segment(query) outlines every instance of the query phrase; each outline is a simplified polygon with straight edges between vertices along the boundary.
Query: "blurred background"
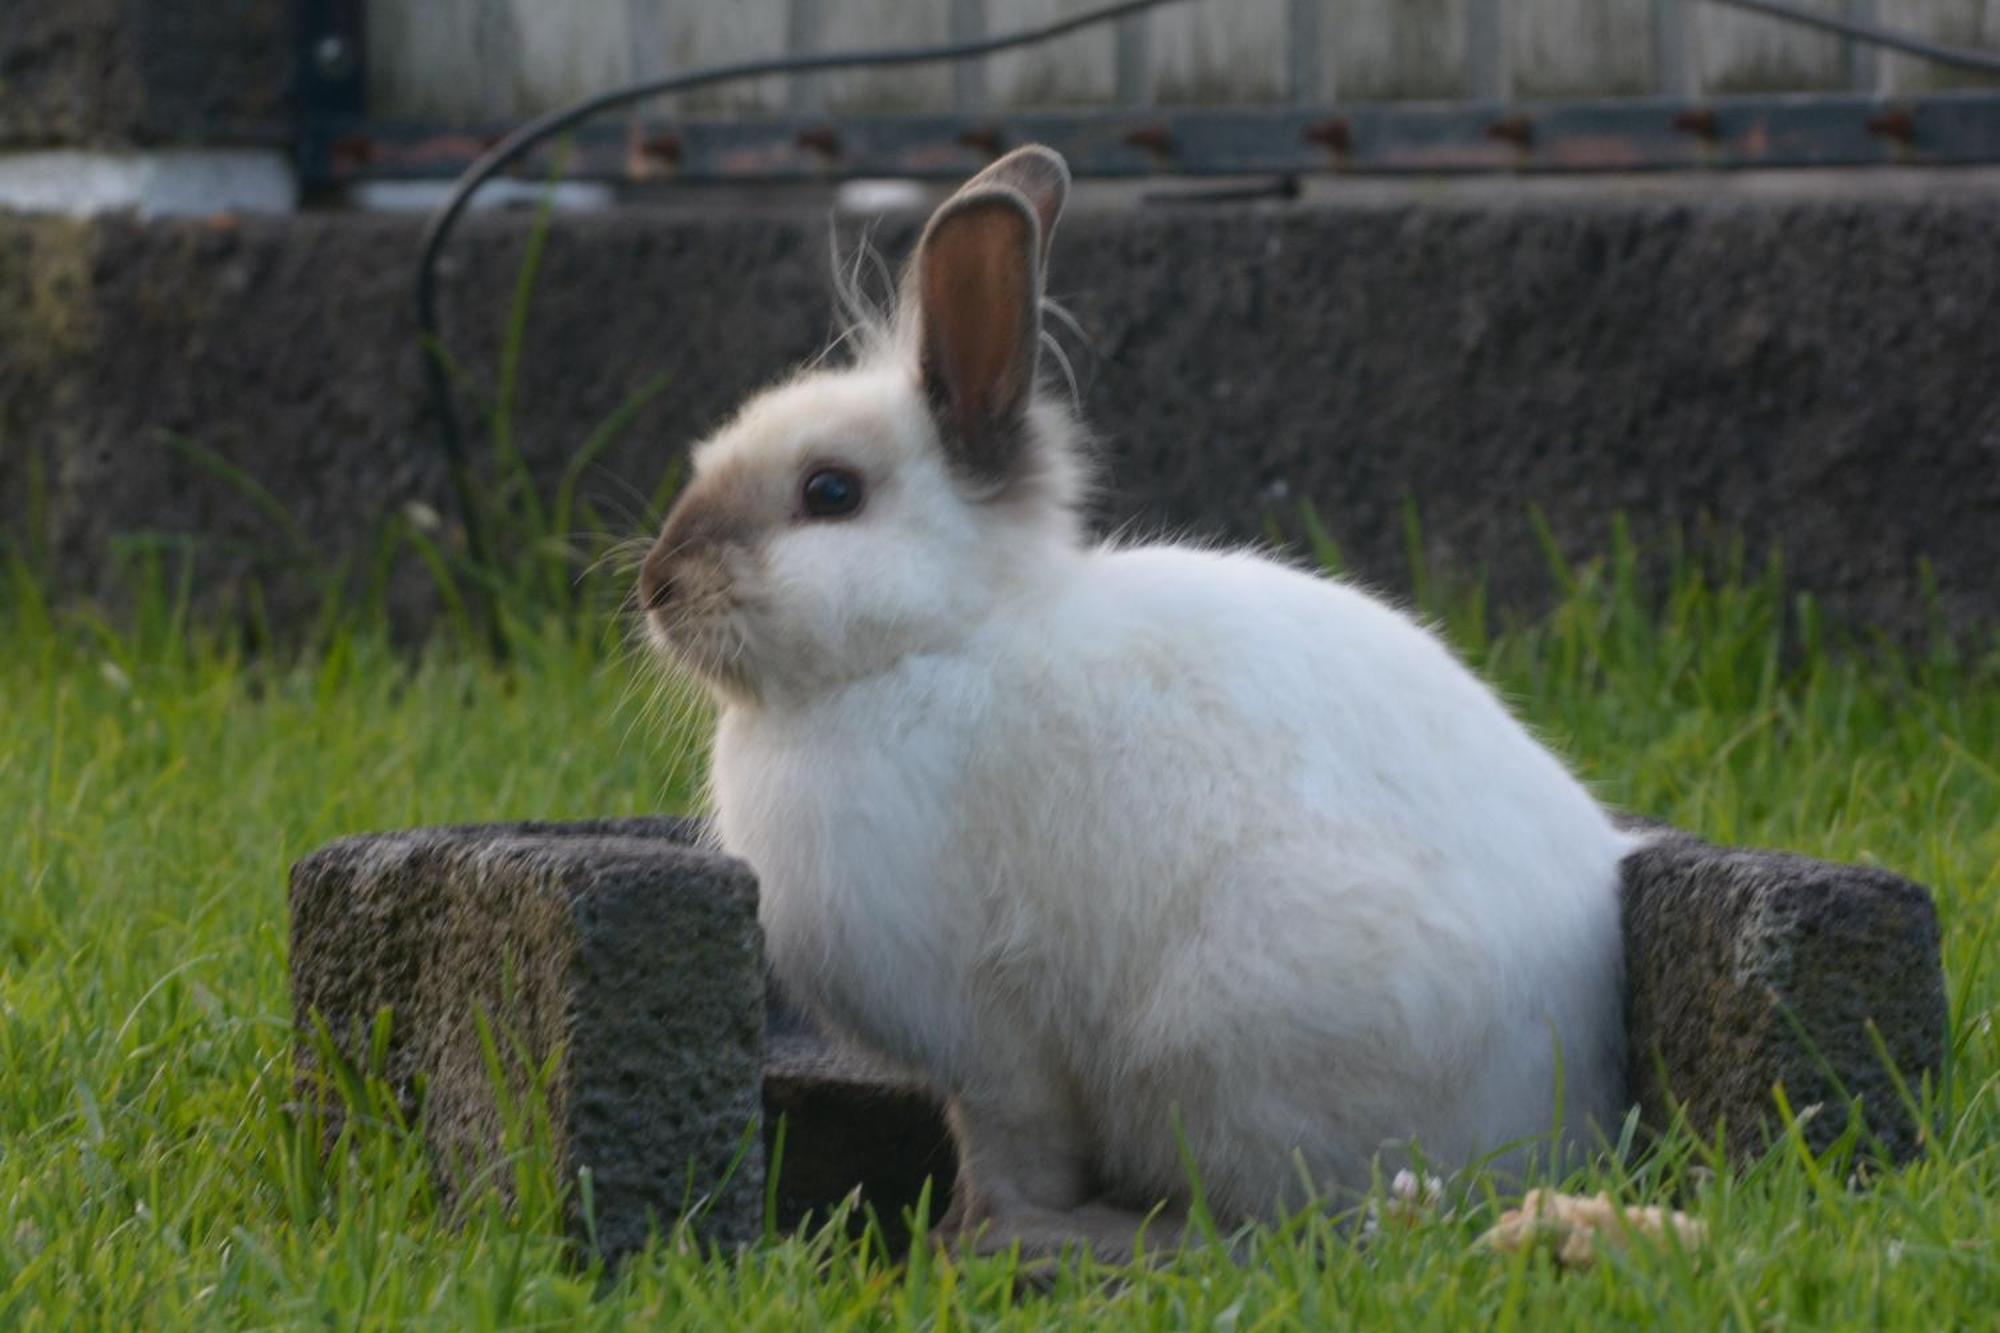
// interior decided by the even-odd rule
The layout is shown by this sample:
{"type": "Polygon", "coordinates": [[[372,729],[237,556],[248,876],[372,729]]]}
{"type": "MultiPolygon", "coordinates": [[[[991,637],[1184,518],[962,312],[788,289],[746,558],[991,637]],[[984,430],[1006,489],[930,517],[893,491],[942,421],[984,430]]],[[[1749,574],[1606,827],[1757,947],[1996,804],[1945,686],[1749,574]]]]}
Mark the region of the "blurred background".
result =
{"type": "Polygon", "coordinates": [[[1980,0],[1796,0],[1791,9],[1902,35],[1902,51],[1728,0],[1187,0],[979,61],[756,78],[618,107],[540,143],[484,188],[439,252],[440,356],[463,428],[459,469],[442,434],[412,300],[422,226],[462,171],[524,120],[630,82],[765,56],[972,41],[1086,12],[1078,0],[9,0],[0,55],[0,515],[9,549],[65,598],[117,608],[135,576],[184,580],[193,603],[277,636],[343,602],[378,606],[411,634],[498,594],[575,604],[616,541],[645,534],[672,493],[686,448],[751,390],[820,350],[836,332],[829,277],[865,238],[894,266],[930,201],[1011,144],[1040,139],[1066,152],[1082,183],[1054,257],[1050,292],[1077,317],[1062,338],[1104,457],[1103,523],[1311,546],[1378,586],[1478,588],[1503,618],[1548,605],[1552,568],[1616,546],[1783,567],[1845,625],[1903,640],[2000,624],[2000,405],[1994,395],[2000,85],[1972,59],[1937,62],[1921,48],[2000,49],[2000,5],[1980,0]]]}

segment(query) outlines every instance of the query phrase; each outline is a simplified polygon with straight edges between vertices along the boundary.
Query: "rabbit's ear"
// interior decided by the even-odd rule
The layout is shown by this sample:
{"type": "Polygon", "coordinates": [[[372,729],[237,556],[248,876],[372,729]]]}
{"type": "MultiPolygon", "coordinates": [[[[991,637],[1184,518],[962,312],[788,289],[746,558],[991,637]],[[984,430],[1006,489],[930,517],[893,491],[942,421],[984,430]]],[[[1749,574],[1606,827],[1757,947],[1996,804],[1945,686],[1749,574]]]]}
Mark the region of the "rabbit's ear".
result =
{"type": "Polygon", "coordinates": [[[1039,259],[1045,266],[1051,242],[1066,199],[1071,177],[1065,159],[1053,149],[1036,144],[1016,148],[995,161],[968,182],[962,192],[968,192],[986,185],[1001,185],[1017,190],[1035,211],[1040,230],[1039,259]]]}
{"type": "Polygon", "coordinates": [[[1035,207],[1017,189],[991,183],[964,189],[941,206],[927,226],[912,266],[922,379],[947,450],[960,470],[981,484],[1000,488],[1017,473],[1025,445],[1024,417],[1031,397],[1038,354],[1041,228],[1035,207]]]}

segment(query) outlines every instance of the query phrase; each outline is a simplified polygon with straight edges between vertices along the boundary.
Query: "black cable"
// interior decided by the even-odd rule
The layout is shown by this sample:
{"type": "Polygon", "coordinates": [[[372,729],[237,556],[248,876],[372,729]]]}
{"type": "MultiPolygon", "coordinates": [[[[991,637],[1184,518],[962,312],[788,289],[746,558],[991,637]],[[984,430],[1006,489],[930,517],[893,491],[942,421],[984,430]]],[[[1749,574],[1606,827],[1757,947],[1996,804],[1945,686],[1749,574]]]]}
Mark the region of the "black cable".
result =
{"type": "MultiPolygon", "coordinates": [[[[475,498],[456,413],[438,319],[436,271],[437,260],[457,221],[477,189],[540,142],[606,110],[667,94],[753,78],[848,69],[965,61],[1042,43],[1181,0],[1120,0],[1046,24],[1001,35],[942,45],[809,54],[732,63],[648,80],[596,94],[545,113],[521,125],[476,159],[459,177],[447,199],[430,218],[421,241],[415,284],[416,316],[425,353],[428,389],[466,537],[468,557],[483,572],[490,569],[487,543],[475,498]]],[[[496,651],[504,653],[505,643],[496,615],[487,617],[496,651]]]]}
{"type": "Polygon", "coordinates": [[[2000,76],[2000,54],[1940,44],[1893,29],[1846,19],[1781,0],[1706,0],[1714,3],[1761,14],[1839,35],[1871,45],[1914,55],[1942,65],[2000,76]]]}

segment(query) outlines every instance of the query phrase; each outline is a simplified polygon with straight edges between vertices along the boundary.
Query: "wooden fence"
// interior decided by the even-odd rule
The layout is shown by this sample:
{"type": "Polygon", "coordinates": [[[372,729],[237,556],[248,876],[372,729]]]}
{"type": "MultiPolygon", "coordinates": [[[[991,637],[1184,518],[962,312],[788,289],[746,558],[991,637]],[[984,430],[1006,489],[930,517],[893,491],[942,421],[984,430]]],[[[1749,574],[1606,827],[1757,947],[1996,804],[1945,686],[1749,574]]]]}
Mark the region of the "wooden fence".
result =
{"type": "MultiPolygon", "coordinates": [[[[1114,106],[1123,104],[1234,105],[1307,102],[1717,94],[1847,90],[1922,92],[1978,82],[1910,58],[1853,50],[1840,39],[1700,0],[1203,0],[980,66],[858,73],[726,87],[682,101],[686,113],[888,112],[1114,106]]],[[[514,119],[619,83],[674,70],[786,51],[914,43],[1012,29],[1087,7],[1093,0],[368,0],[369,113],[381,118],[465,123],[514,119]]],[[[1813,0],[1817,7],[1963,45],[2000,46],[2000,0],[1813,0]]]]}

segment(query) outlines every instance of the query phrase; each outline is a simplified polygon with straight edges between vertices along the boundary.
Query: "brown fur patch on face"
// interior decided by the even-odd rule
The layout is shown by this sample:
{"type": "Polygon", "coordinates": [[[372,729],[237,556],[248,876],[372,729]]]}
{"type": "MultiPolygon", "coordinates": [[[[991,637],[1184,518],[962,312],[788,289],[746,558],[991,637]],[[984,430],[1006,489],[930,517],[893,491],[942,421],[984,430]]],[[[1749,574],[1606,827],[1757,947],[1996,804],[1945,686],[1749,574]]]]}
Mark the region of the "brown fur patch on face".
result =
{"type": "Polygon", "coordinates": [[[696,669],[706,671],[713,653],[702,650],[735,608],[737,598],[731,574],[732,558],[755,552],[775,521],[772,497],[766,494],[771,481],[761,470],[727,459],[700,473],[670,513],[641,567],[638,590],[641,608],[671,647],[696,650],[683,654],[696,669]]]}
{"type": "Polygon", "coordinates": [[[656,547],[676,553],[691,553],[704,548],[755,548],[773,522],[782,520],[782,510],[773,513],[771,496],[767,495],[771,479],[761,470],[740,459],[724,459],[701,473],[669,514],[656,547]]]}

